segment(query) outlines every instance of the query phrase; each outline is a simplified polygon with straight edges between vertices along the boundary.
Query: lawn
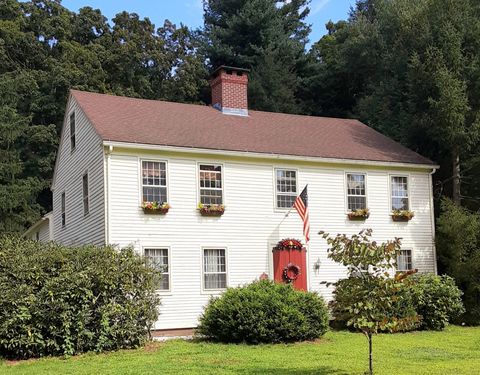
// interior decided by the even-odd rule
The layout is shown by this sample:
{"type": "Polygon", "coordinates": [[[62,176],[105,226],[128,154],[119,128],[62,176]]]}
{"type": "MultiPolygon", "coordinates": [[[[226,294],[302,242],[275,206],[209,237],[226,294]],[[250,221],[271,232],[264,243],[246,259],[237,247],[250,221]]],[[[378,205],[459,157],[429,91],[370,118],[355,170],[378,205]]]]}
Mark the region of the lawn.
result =
{"type": "MultiPolygon", "coordinates": [[[[91,354],[65,359],[51,358],[10,363],[2,362],[0,366],[1,374],[186,374],[362,374],[367,366],[367,340],[360,334],[345,332],[328,332],[320,341],[285,345],[226,345],[201,342],[173,341],[149,344],[144,348],[97,355],[91,354]]],[[[480,374],[480,328],[449,327],[445,332],[420,332],[391,335],[381,335],[374,337],[374,358],[377,374],[456,374],[480,374]]]]}

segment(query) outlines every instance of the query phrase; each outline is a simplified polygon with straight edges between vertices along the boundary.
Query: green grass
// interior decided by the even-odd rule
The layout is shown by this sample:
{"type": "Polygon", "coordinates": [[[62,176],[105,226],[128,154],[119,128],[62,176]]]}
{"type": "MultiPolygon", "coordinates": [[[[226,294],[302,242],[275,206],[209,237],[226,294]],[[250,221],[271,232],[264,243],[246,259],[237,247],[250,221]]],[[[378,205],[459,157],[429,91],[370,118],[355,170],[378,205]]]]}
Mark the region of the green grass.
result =
{"type": "MultiPolygon", "coordinates": [[[[144,348],[97,355],[89,354],[66,359],[52,358],[15,362],[1,362],[0,367],[1,374],[143,374],[290,374],[361,374],[367,369],[367,341],[361,334],[345,332],[328,332],[320,341],[313,342],[283,345],[229,345],[200,342],[173,341],[150,344],[144,348]]],[[[377,374],[440,374],[445,375],[480,374],[480,327],[474,328],[450,327],[445,332],[420,332],[390,335],[379,335],[374,337],[374,367],[377,374]]]]}

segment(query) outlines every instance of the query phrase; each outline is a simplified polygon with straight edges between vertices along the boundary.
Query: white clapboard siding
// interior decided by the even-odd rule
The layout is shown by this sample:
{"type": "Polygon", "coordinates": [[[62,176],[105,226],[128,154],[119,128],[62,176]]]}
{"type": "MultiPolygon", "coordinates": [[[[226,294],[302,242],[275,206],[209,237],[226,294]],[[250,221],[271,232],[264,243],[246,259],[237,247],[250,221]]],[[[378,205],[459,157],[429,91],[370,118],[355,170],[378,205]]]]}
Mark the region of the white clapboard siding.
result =
{"type": "Polygon", "coordinates": [[[74,99],[70,98],[67,108],[58,152],[53,189],[53,220],[55,241],[68,245],[94,244],[101,245],[105,244],[104,164],[104,155],[102,141],[74,99]],[[83,206],[82,178],[85,173],[88,173],[89,192],[89,214],[85,216],[83,206]],[[69,117],[71,113],[75,109],[76,145],[75,150],[71,153],[69,117]],[[64,191],[66,195],[66,226],[62,228],[61,215],[61,196],[64,191]]]}
{"type": "Polygon", "coordinates": [[[327,299],[331,298],[331,288],[326,287],[322,282],[333,282],[345,275],[345,269],[327,258],[327,245],[317,233],[322,229],[332,234],[341,233],[353,234],[364,228],[373,228],[375,240],[384,241],[395,237],[403,237],[403,248],[412,249],[414,266],[424,272],[435,270],[430,193],[430,177],[428,173],[362,168],[349,168],[301,163],[284,165],[279,162],[255,161],[251,159],[210,159],[162,152],[145,154],[113,149],[109,166],[109,242],[121,246],[132,246],[140,253],[147,247],[170,248],[171,291],[161,293],[160,317],[154,328],[161,329],[191,327],[196,326],[204,306],[214,294],[202,290],[202,247],[227,248],[228,286],[235,286],[250,282],[265,272],[272,276],[272,248],[280,239],[288,237],[302,238],[302,222],[294,210],[286,217],[286,212],[275,209],[275,194],[274,167],[284,167],[298,169],[299,191],[308,183],[311,230],[311,239],[308,249],[308,276],[309,288],[319,292],[327,299]],[[140,159],[167,161],[169,203],[171,208],[167,215],[145,215],[141,208],[140,159]],[[198,162],[213,162],[223,164],[225,214],[219,218],[207,218],[200,216],[196,209],[198,202],[197,172],[198,162]],[[346,217],[345,172],[366,172],[368,203],[372,216],[365,222],[351,222],[346,217]],[[390,174],[409,175],[411,207],[416,216],[409,223],[394,223],[390,216],[390,174]]]}

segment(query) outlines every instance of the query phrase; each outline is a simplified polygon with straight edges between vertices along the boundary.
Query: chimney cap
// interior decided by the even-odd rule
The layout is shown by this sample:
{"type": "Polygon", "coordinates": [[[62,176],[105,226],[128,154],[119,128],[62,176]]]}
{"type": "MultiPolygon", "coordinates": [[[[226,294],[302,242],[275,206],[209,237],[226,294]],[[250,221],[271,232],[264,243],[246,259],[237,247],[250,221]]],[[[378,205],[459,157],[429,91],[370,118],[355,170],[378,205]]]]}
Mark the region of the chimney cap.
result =
{"type": "Polygon", "coordinates": [[[242,72],[246,72],[246,73],[250,72],[250,69],[235,67],[225,65],[221,65],[215,69],[211,75],[211,76],[215,76],[220,70],[224,70],[242,72]]]}

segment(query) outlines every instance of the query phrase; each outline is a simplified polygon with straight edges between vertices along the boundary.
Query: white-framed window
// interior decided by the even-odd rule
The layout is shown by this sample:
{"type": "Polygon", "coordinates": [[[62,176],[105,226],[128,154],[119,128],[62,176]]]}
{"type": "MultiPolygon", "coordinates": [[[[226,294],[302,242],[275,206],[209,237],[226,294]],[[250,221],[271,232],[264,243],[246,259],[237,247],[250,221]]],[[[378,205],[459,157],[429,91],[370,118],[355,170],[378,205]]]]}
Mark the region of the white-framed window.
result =
{"type": "Polygon", "coordinates": [[[216,204],[220,205],[223,204],[223,193],[222,170],[222,166],[215,164],[199,164],[199,191],[200,203],[208,205],[211,204],[216,204]]]}
{"type": "Polygon", "coordinates": [[[166,162],[158,161],[141,160],[142,176],[142,202],[152,202],[167,203],[167,179],[166,162]]]}
{"type": "Polygon", "coordinates": [[[295,200],[297,196],[297,170],[279,169],[275,169],[276,187],[276,207],[282,209],[289,209],[292,207],[295,200]]]}
{"type": "Polygon", "coordinates": [[[225,289],[227,286],[227,276],[226,253],[226,249],[218,248],[203,248],[203,282],[205,290],[212,290],[225,289]]]}
{"type": "Polygon", "coordinates": [[[367,208],[366,187],[366,175],[358,173],[347,173],[347,202],[348,210],[354,211],[358,209],[363,209],[367,208]]]}
{"type": "Polygon", "coordinates": [[[155,269],[161,273],[161,278],[159,284],[158,289],[166,291],[170,290],[170,278],[169,255],[169,248],[144,248],[144,254],[145,260],[147,265],[151,266],[155,269]]]}
{"type": "Polygon", "coordinates": [[[83,175],[82,180],[83,203],[84,215],[85,217],[89,212],[89,192],[88,179],[88,175],[87,173],[83,175]]]}
{"type": "Polygon", "coordinates": [[[66,195],[64,191],[61,195],[61,219],[62,227],[66,226],[66,195]]]}
{"type": "Polygon", "coordinates": [[[70,129],[70,133],[71,151],[73,152],[76,146],[76,131],[75,116],[75,112],[73,111],[70,115],[69,121],[70,129]]]}
{"type": "Polygon", "coordinates": [[[391,176],[391,200],[392,210],[409,210],[409,203],[408,180],[408,176],[391,176]]]}
{"type": "Polygon", "coordinates": [[[397,258],[397,271],[405,272],[413,269],[412,252],[412,250],[406,249],[402,249],[398,255],[397,258]]]}

